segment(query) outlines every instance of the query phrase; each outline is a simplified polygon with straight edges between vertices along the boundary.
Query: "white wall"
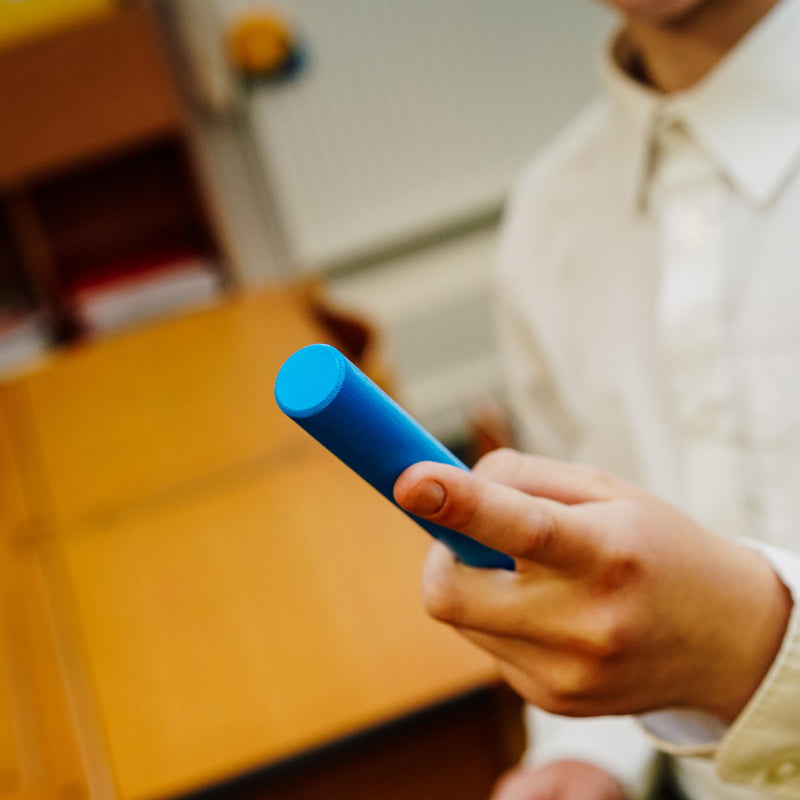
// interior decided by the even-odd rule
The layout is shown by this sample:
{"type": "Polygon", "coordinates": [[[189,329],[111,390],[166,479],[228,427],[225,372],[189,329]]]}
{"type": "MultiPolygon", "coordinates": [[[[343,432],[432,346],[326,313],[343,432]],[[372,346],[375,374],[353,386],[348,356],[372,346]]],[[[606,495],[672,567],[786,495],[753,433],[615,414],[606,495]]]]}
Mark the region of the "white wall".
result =
{"type": "Polygon", "coordinates": [[[301,269],[326,269],[496,209],[521,167],[541,143],[550,137],[593,91],[598,32],[606,17],[590,0],[272,0],[270,7],[282,12],[296,30],[306,54],[306,66],[293,81],[260,87],[249,100],[254,144],[271,176],[294,265],[301,269]]]}
{"type": "MultiPolygon", "coordinates": [[[[249,95],[224,90],[225,76],[206,75],[198,84],[216,87],[209,105],[239,109],[237,126],[221,117],[205,127],[211,142],[228,143],[209,150],[211,170],[216,171],[243,277],[251,284],[312,269],[324,271],[334,298],[367,314],[384,328],[394,356],[402,394],[413,412],[441,436],[456,436],[463,426],[462,401],[499,385],[485,290],[493,256],[496,220],[502,200],[519,169],[596,91],[595,64],[611,16],[593,0],[275,0],[261,5],[281,12],[296,28],[307,50],[308,66],[293,82],[264,86],[249,95]],[[225,158],[225,148],[242,149],[237,158],[225,158]]],[[[208,7],[197,69],[220,69],[221,60],[201,56],[220,36],[206,21],[214,17],[220,26],[253,0],[186,0],[185,8],[208,7]]]]}

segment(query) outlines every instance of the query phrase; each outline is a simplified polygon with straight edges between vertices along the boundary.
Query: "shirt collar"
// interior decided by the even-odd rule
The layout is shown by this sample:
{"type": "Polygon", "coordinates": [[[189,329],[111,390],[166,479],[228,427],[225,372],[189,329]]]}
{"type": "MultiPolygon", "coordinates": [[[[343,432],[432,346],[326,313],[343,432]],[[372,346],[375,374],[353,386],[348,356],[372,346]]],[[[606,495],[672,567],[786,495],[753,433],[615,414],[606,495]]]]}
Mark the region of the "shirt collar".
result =
{"type": "Polygon", "coordinates": [[[631,164],[625,188],[632,202],[639,203],[644,195],[654,137],[661,123],[672,121],[682,122],[698,144],[704,149],[740,193],[757,205],[767,204],[777,196],[800,160],[800,0],[781,0],[701,82],[689,90],[671,95],[663,95],[636,81],[624,71],[624,52],[620,52],[620,36],[615,37],[607,48],[602,69],[603,82],[613,102],[626,117],[628,133],[622,145],[628,148],[627,162],[631,164]]]}
{"type": "Polygon", "coordinates": [[[611,146],[619,153],[619,158],[614,159],[615,181],[628,207],[635,209],[642,207],[646,194],[646,178],[648,174],[652,155],[654,131],[660,112],[666,101],[666,96],[645,85],[631,76],[633,61],[622,33],[616,32],[609,40],[603,52],[600,67],[600,77],[614,110],[611,146]]]}

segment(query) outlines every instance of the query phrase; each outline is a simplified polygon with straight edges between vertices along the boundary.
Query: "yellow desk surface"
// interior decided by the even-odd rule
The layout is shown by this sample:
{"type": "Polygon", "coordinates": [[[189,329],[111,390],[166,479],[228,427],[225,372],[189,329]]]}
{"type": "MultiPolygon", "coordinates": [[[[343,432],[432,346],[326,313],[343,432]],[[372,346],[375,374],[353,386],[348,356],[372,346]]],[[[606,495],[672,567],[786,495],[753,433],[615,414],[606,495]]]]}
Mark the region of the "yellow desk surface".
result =
{"type": "Polygon", "coordinates": [[[0,415],[0,797],[18,800],[45,800],[68,797],[78,800],[88,796],[86,774],[79,749],[79,741],[70,712],[70,700],[66,678],[61,667],[43,567],[32,530],[33,525],[5,420],[0,415]]]}
{"type": "Polygon", "coordinates": [[[5,407],[27,479],[37,481],[32,491],[48,502],[48,511],[61,523],[70,523],[130,504],[262,458],[302,439],[304,434],[295,426],[286,423],[273,400],[273,381],[280,364],[296,348],[326,336],[302,311],[296,297],[275,292],[233,298],[216,307],[59,352],[42,370],[0,386],[0,408],[5,407]]]}
{"type": "Polygon", "coordinates": [[[427,546],[425,534],[327,454],[309,450],[213,491],[135,511],[95,527],[71,530],[65,538],[66,560],[82,636],[120,798],[156,798],[264,764],[406,713],[492,679],[489,661],[453,634],[425,617],[419,599],[420,565],[427,546]]]}
{"type": "Polygon", "coordinates": [[[271,385],[278,365],[293,348],[324,337],[289,298],[274,293],[251,298],[72,352],[35,374],[13,382],[0,390],[0,408],[16,425],[14,437],[28,497],[41,503],[42,550],[46,553],[56,620],[77,654],[81,675],[71,675],[73,692],[94,717],[118,798],[142,800],[186,792],[411,712],[495,679],[491,661],[424,615],[419,598],[420,567],[429,541],[424,533],[276,411],[271,385]]]}

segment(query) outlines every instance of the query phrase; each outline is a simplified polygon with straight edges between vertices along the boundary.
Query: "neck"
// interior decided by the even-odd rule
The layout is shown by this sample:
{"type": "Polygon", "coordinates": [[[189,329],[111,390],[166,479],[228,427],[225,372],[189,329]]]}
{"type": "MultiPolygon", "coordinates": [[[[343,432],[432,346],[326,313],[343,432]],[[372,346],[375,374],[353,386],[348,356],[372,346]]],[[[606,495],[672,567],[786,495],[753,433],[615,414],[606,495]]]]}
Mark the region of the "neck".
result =
{"type": "Polygon", "coordinates": [[[627,21],[624,34],[630,48],[634,51],[641,75],[649,83],[664,93],[671,93],[689,88],[702,79],[779,0],[706,0],[691,12],[676,20],[658,23],[632,18],[627,21]]]}

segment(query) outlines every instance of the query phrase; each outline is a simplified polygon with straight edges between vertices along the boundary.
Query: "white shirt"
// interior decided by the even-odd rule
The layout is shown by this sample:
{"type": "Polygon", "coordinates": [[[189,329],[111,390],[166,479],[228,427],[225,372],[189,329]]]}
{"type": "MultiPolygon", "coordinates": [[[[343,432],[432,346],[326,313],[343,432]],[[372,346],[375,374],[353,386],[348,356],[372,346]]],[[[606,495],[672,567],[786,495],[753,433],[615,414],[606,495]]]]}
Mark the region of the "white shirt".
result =
{"type": "MultiPolygon", "coordinates": [[[[800,522],[800,0],[782,0],[698,86],[677,95],[662,96],[633,81],[608,57],[604,66],[606,97],[587,110],[525,173],[507,208],[497,279],[500,336],[509,395],[524,445],[530,450],[585,461],[637,481],[721,535],[750,538],[775,547],[764,551],[797,600],[800,595],[800,522]]],[[[751,703],[728,730],[709,719],[659,713],[642,720],[665,749],[705,756],[678,760],[682,784],[691,798],[762,798],[772,791],[800,798],[800,605],[797,601],[781,653],[751,703]],[[733,788],[718,777],[749,786],[733,788]]],[[[630,720],[564,721],[546,717],[536,758],[580,757],[609,766],[633,788],[644,780],[650,748],[630,720]]]]}

